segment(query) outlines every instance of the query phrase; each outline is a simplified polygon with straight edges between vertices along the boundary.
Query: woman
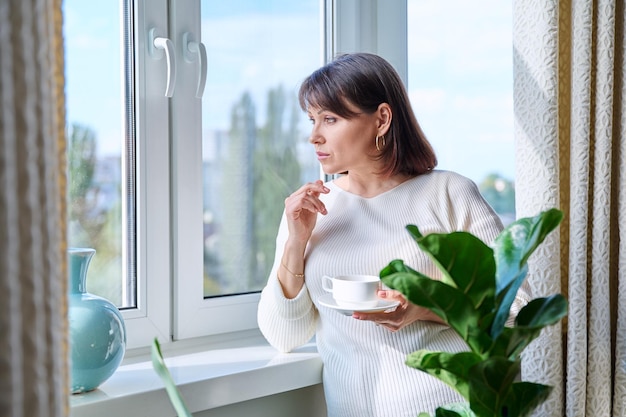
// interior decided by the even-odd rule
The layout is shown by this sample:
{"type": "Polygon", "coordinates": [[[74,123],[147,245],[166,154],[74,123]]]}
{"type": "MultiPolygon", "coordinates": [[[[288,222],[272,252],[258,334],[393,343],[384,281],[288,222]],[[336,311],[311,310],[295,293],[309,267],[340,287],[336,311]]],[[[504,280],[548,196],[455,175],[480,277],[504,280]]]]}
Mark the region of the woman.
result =
{"type": "Polygon", "coordinates": [[[344,174],[329,182],[318,181],[305,184],[285,200],[285,209],[278,233],[275,262],[259,304],[258,317],[260,329],[273,347],[286,352],[307,342],[315,335],[319,352],[324,364],[323,379],[329,417],[414,417],[423,411],[432,412],[438,406],[463,400],[456,392],[435,378],[405,365],[406,355],[419,349],[457,352],[467,349],[465,343],[434,314],[407,301],[398,291],[380,290],[379,298],[400,302],[395,311],[354,312],[350,318],[318,301],[327,294],[322,288],[322,275],[376,274],[393,259],[403,259],[406,264],[434,278],[440,278],[437,268],[417,246],[405,228],[407,224],[416,224],[422,233],[467,231],[490,243],[503,228],[499,218],[483,199],[474,183],[456,173],[434,170],[437,161],[433,150],[415,119],[406,91],[398,75],[389,63],[376,55],[360,53],[341,56],[313,73],[302,84],[299,94],[300,104],[313,123],[310,139],[325,174],[344,174]]]}

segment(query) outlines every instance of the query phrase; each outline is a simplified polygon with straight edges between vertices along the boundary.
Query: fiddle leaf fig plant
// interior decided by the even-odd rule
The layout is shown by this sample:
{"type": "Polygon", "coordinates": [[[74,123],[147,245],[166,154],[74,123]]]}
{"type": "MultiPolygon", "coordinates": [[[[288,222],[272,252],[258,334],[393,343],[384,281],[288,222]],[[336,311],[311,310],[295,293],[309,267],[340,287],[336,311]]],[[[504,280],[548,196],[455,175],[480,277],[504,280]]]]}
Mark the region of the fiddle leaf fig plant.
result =
{"type": "MultiPolygon", "coordinates": [[[[422,235],[415,224],[406,227],[420,249],[427,253],[444,275],[441,280],[435,280],[413,269],[400,260],[393,260],[380,273],[381,280],[389,287],[399,291],[413,303],[429,309],[447,323],[468,345],[468,351],[459,353],[437,352],[421,350],[408,354],[406,365],[431,374],[451,386],[463,396],[467,403],[446,405],[436,410],[435,417],[525,417],[548,397],[553,387],[519,380],[522,352],[540,333],[544,327],[555,324],[567,314],[567,300],[560,294],[533,299],[519,311],[513,326],[506,326],[513,301],[528,272],[527,262],[530,256],[544,240],[561,222],[563,215],[558,209],[549,209],[534,217],[520,219],[507,226],[498,236],[491,247],[469,232],[422,235]]],[[[418,417],[429,417],[425,412],[418,417]]]]}

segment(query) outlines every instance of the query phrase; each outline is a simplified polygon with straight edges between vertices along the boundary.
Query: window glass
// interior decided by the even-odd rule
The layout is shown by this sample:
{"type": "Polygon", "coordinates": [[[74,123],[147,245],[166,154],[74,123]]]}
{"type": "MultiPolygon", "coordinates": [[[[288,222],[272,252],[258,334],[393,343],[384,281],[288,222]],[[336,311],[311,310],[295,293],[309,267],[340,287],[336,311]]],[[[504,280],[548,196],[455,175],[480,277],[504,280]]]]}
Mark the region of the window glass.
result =
{"type": "Polygon", "coordinates": [[[275,238],[286,197],[304,182],[319,178],[319,167],[307,140],[310,127],[297,102],[297,89],[303,78],[322,64],[320,0],[284,0],[268,1],[246,0],[219,2],[205,0],[201,2],[202,41],[206,47],[208,60],[207,82],[202,102],[204,209],[204,297],[260,291],[265,283],[274,258],[275,238]]]}
{"type": "Polygon", "coordinates": [[[72,247],[88,247],[96,249],[96,255],[92,258],[87,278],[87,290],[110,300],[120,307],[133,307],[136,303],[136,295],[134,291],[134,277],[123,269],[128,260],[122,250],[128,246],[124,242],[128,217],[122,213],[127,207],[125,199],[129,191],[125,184],[132,183],[132,174],[122,182],[122,166],[125,162],[123,149],[129,144],[125,134],[124,113],[128,105],[123,93],[122,62],[121,20],[120,1],[87,2],[80,0],[65,0],[63,4],[66,63],[65,67],[68,138],[67,149],[68,183],[68,244],[72,247]]]}
{"type": "Polygon", "coordinates": [[[477,7],[475,3],[459,0],[408,0],[408,82],[410,96],[419,122],[437,152],[440,169],[453,170],[470,178],[479,185],[482,193],[507,224],[514,218],[514,177],[512,43],[512,2],[496,0],[488,0],[477,7]]]}

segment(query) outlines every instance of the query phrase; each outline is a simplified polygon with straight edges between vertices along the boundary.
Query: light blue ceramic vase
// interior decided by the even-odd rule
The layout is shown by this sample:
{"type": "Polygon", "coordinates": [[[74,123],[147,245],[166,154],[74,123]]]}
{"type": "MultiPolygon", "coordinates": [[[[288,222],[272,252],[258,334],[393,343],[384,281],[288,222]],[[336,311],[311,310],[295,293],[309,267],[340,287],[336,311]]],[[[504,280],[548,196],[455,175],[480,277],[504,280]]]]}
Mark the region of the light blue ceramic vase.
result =
{"type": "Polygon", "coordinates": [[[69,309],[69,325],[71,360],[71,393],[76,394],[94,390],[111,376],[119,366],[124,356],[126,345],[126,333],[123,319],[117,307],[109,301],[101,297],[86,292],[86,280],[88,267],[91,260],[96,251],[90,248],[69,248],[68,255],[69,283],[70,287],[68,303],[69,309]]]}

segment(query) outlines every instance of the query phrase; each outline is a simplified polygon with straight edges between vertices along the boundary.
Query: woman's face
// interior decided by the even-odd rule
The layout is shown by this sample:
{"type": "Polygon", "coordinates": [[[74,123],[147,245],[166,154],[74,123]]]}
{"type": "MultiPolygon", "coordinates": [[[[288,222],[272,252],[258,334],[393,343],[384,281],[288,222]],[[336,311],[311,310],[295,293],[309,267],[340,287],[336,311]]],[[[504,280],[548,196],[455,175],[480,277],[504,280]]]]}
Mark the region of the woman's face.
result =
{"type": "Polygon", "coordinates": [[[370,114],[360,113],[357,108],[349,105],[350,110],[359,113],[354,118],[347,119],[324,109],[313,107],[308,107],[308,114],[313,126],[309,140],[315,147],[316,153],[323,170],[327,174],[335,174],[348,171],[353,172],[361,171],[365,173],[370,173],[376,170],[375,162],[373,158],[375,151],[375,139],[378,131],[379,119],[377,112],[370,114]]]}

